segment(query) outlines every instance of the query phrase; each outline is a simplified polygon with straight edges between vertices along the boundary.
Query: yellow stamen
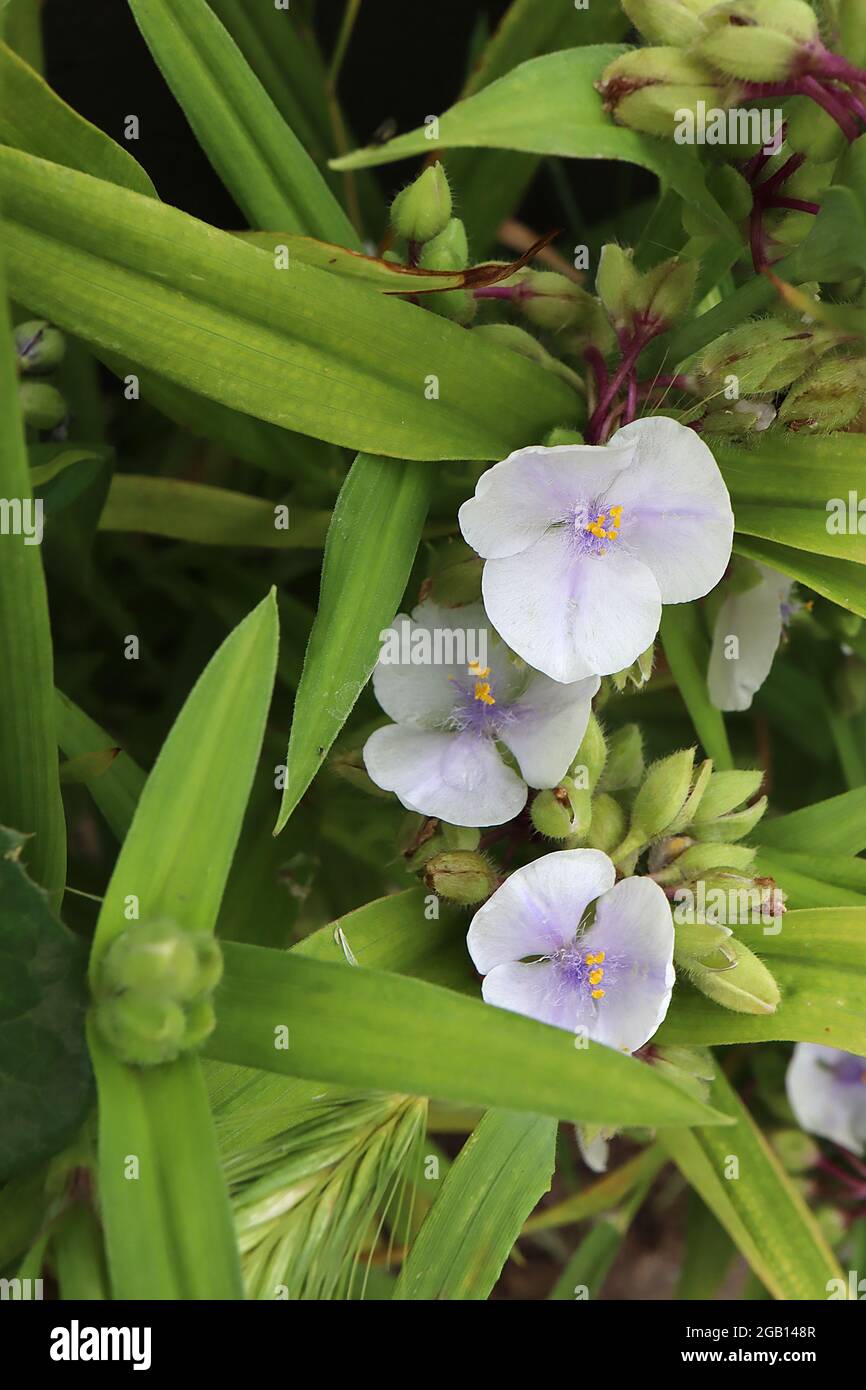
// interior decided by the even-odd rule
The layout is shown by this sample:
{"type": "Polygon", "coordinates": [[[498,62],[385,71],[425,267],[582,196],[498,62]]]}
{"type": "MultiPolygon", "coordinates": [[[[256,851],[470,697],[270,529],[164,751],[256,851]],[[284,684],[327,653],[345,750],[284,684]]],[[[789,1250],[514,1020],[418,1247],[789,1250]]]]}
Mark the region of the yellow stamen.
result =
{"type": "Polygon", "coordinates": [[[491,693],[491,687],[488,681],[477,680],[475,684],[474,697],[477,700],[489,706],[495,705],[495,700],[491,693]]]}
{"type": "MultiPolygon", "coordinates": [[[[622,505],[617,504],[609,508],[608,512],[603,512],[598,515],[595,520],[585,523],[584,529],[590,533],[598,539],[607,539],[614,540],[618,537],[623,509],[622,505]],[[612,520],[609,529],[605,529],[608,514],[612,520]]],[[[602,550],[599,554],[605,554],[602,550]]]]}
{"type": "Polygon", "coordinates": [[[603,977],[604,973],[603,968],[596,968],[589,974],[589,983],[594,986],[599,984],[603,977]]]}
{"type": "Polygon", "coordinates": [[[469,664],[468,670],[477,677],[485,677],[490,674],[490,667],[485,667],[482,668],[477,660],[473,660],[469,664]]]}
{"type": "Polygon", "coordinates": [[[591,997],[594,999],[602,999],[605,995],[605,990],[600,988],[592,991],[591,997]]]}

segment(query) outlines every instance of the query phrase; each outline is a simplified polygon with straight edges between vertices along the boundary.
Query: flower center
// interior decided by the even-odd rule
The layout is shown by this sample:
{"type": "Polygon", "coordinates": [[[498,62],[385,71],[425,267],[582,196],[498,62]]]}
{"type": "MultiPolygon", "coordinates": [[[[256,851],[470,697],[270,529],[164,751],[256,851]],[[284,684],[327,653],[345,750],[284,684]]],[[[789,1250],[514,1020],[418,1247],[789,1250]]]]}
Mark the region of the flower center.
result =
{"type": "Polygon", "coordinates": [[[575,507],[571,517],[572,532],[577,551],[582,554],[601,556],[605,554],[609,542],[617,540],[620,533],[624,508],[619,504],[609,505],[603,499],[575,507]]]}
{"type": "Polygon", "coordinates": [[[560,970],[564,983],[572,988],[585,989],[595,1003],[600,1004],[607,994],[607,987],[611,982],[611,975],[615,973],[617,961],[609,956],[604,950],[585,952],[577,945],[566,947],[551,957],[560,970]]]}
{"type": "Polygon", "coordinates": [[[606,511],[600,511],[595,518],[584,523],[584,529],[600,540],[615,540],[619,533],[623,508],[620,504],[609,507],[606,511]]]}

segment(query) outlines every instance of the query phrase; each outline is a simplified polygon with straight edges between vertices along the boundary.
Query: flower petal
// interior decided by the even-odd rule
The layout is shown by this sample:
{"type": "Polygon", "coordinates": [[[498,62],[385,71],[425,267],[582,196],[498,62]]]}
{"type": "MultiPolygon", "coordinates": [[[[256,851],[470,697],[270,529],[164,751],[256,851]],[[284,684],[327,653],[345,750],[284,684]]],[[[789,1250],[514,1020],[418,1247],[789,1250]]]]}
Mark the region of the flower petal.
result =
{"type": "Polygon", "coordinates": [[[502,824],[519,814],[526,802],[527,788],[515,772],[504,764],[490,739],[451,732],[425,730],[394,724],[375,731],[364,746],[363,756],[367,771],[376,785],[397,795],[403,805],[424,815],[437,817],[456,825],[482,827],[502,824]]]}
{"type": "Polygon", "coordinates": [[[719,610],[715,624],[707,678],[710,699],[719,710],[742,711],[750,707],[755,693],[767,679],[782,636],[783,625],[782,606],[790,594],[793,581],[768,567],[762,566],[760,582],[744,592],[732,592],[726,597],[719,610]],[[737,637],[737,655],[727,656],[727,646],[729,637],[737,637]]]}
{"type": "Polygon", "coordinates": [[[604,556],[576,555],[566,529],[556,528],[520,555],[486,562],[482,583],[485,605],[491,622],[511,648],[534,668],[562,683],[576,682],[588,676],[609,674],[627,668],[654,641],[662,615],[658,585],[649,568],[613,544],[604,556]]]}
{"type": "Polygon", "coordinates": [[[594,493],[609,486],[629,460],[630,450],[623,448],[612,451],[606,446],[577,445],[546,448],[540,446],[519,450],[485,472],[478,481],[475,496],[464,503],[459,510],[459,523],[466,542],[484,558],[501,558],[517,554],[534,544],[550,526],[563,520],[577,504],[586,501],[588,492],[594,493]]]}
{"type": "Polygon", "coordinates": [[[615,433],[609,444],[613,447],[629,444],[635,450],[632,464],[618,477],[606,501],[623,506],[619,542],[654,572],[664,604],[688,601],[706,594],[723,576],[731,555],[734,521],[727,487],[710,449],[693,430],[667,417],[652,417],[633,422],[615,433]]]}
{"type": "Polygon", "coordinates": [[[515,871],[475,914],[469,928],[467,946],[478,973],[485,975],[496,966],[521,960],[526,956],[551,954],[574,941],[580,920],[589,904],[613,886],[616,872],[608,856],[597,850],[577,849],[548,854],[515,871]]]}
{"type": "Polygon", "coordinates": [[[592,700],[600,686],[599,678],[594,676],[566,685],[534,672],[528,685],[515,704],[515,718],[501,729],[500,738],[517,758],[522,775],[529,785],[536,788],[554,787],[558,783],[576,756],[588,723],[592,700]]]}
{"type": "Polygon", "coordinates": [[[576,992],[566,984],[560,971],[547,960],[530,963],[509,963],[496,966],[485,977],[482,983],[482,996],[487,1003],[522,1014],[559,1028],[573,1030],[577,1022],[578,1004],[576,992]]]}
{"type": "Polygon", "coordinates": [[[467,661],[499,645],[482,605],[478,603],[447,610],[427,600],[414,609],[411,619],[406,614],[398,614],[388,631],[394,635],[394,641],[383,640],[382,653],[373,674],[374,692],[381,707],[394,721],[426,728],[442,726],[455,703],[454,679],[466,676],[467,661]],[[391,646],[397,647],[397,660],[389,659],[391,646]]]}
{"type": "Polygon", "coordinates": [[[661,888],[649,878],[630,877],[619,882],[599,900],[594,923],[580,943],[589,952],[605,951],[604,998],[598,1002],[595,1020],[589,1027],[590,1039],[633,1053],[651,1038],[666,1015],[675,979],[673,964],[674,930],[670,906],[661,888]]]}
{"type": "Polygon", "coordinates": [[[786,1087],[789,1101],[800,1126],[812,1134],[826,1138],[859,1155],[866,1155],[866,1060],[828,1047],[806,1043],[797,1043],[786,1076],[786,1087]],[[838,1072],[841,1064],[843,1072],[852,1072],[848,1079],[840,1079],[838,1072]],[[858,1062],[860,1066],[860,1080],[855,1076],[858,1062]]]}

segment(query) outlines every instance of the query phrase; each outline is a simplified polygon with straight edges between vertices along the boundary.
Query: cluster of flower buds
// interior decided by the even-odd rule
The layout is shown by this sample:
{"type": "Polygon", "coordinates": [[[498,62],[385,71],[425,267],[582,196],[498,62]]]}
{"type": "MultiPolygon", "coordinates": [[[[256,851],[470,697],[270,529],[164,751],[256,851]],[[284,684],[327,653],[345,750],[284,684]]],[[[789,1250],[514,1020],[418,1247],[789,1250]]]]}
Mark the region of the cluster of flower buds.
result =
{"type": "Polygon", "coordinates": [[[755,953],[733,934],[731,928],[723,925],[689,923],[676,925],[674,959],[677,970],[685,974],[697,989],[718,1004],[735,1012],[754,1014],[770,1014],[776,1011],[780,998],[779,988],[772,974],[755,953]]]}
{"type": "MultiPolygon", "coordinates": [[[[455,271],[465,269],[469,262],[467,234],[463,222],[452,215],[452,197],[446,173],[441,163],[437,162],[427,166],[414,182],[401,191],[392,202],[390,212],[391,223],[396,235],[406,243],[408,264],[429,271],[455,271]]],[[[473,297],[463,289],[441,291],[424,297],[431,311],[467,326],[474,317],[477,308],[473,297]]]]}
{"type": "Polygon", "coordinates": [[[19,324],[12,332],[19,380],[19,403],[25,424],[38,431],[50,431],[61,425],[67,416],[66,402],[54,385],[42,378],[55,370],[62,360],[65,352],[65,340],[58,330],[41,319],[19,324]]]}
{"type": "Polygon", "coordinates": [[[740,105],[743,101],[805,96],[827,113],[850,142],[855,139],[866,116],[862,95],[866,74],[844,58],[830,52],[821,41],[817,15],[806,0],[623,0],[624,7],[640,32],[655,46],[621,55],[607,67],[599,84],[606,106],[620,123],[657,135],[671,135],[679,112],[697,109],[699,101],[714,108],[740,105]]]}
{"type": "Polygon", "coordinates": [[[479,849],[480,830],[458,826],[433,818],[427,818],[413,813],[405,819],[400,838],[400,846],[407,869],[420,875],[426,887],[442,899],[461,906],[473,906],[488,898],[501,882],[495,867],[479,849]]]}
{"type": "Polygon", "coordinates": [[[566,335],[569,351],[578,352],[591,345],[606,353],[613,344],[610,328],[597,300],[574,280],[558,272],[523,267],[495,284],[475,288],[474,299],[504,301],[515,308],[535,328],[559,335],[566,335]]]}
{"type": "Polygon", "coordinates": [[[101,961],[94,990],[96,1026],[105,1041],[123,1061],[131,1065],[146,1066],[162,1064],[203,1043],[216,1025],[212,996],[222,974],[222,956],[219,945],[210,933],[186,930],[170,919],[155,919],[149,922],[130,924],[111,943],[101,961]]]}
{"type": "Polygon", "coordinates": [[[631,252],[613,242],[602,247],[596,278],[596,289],[618,338],[639,331],[644,341],[670,327],[687,313],[693,297],[699,268],[697,262],[674,257],[665,260],[642,274],[634,265],[631,252]]]}

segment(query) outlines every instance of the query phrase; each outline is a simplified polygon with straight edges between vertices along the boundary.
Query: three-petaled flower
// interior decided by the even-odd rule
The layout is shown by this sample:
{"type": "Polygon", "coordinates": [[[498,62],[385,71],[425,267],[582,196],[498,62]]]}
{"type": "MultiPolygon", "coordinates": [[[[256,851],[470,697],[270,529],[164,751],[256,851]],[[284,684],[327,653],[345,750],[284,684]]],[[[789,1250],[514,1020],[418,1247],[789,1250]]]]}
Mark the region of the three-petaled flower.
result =
{"type": "Polygon", "coordinates": [[[484,666],[478,661],[415,664],[409,659],[392,664],[381,659],[372,676],[378,703],[395,722],[371,734],[363,754],[368,775],[381,788],[394,792],[405,807],[461,826],[483,827],[503,824],[518,815],[527,801],[528,787],[554,788],[565,773],[580,747],[599,682],[595,675],[570,684],[556,683],[517,660],[490,627],[481,604],[446,610],[426,600],[413,611],[412,620],[399,614],[394,625],[407,625],[409,639],[429,633],[477,639],[460,643],[464,656],[479,647],[487,650],[484,666]],[[519,772],[502,756],[503,745],[516,761],[519,772]]]}
{"type": "Polygon", "coordinates": [[[786,1087],[789,1101],[800,1126],[810,1133],[829,1139],[856,1154],[866,1154],[866,1057],[816,1044],[797,1043],[786,1075],[786,1087]]]}
{"type": "Polygon", "coordinates": [[[710,449],[692,430],[665,416],[637,420],[617,432],[606,446],[533,447],[518,451],[482,474],[474,496],[460,508],[459,519],[465,540],[484,558],[483,597],[489,619],[510,647],[536,669],[561,682],[614,673],[631,665],[651,645],[660,625],[662,603],[680,603],[705,595],[724,575],[732,549],[733,518],[728,491],[710,449]]]}
{"type": "Polygon", "coordinates": [[[481,991],[486,1001],[627,1052],[634,1052],[653,1036],[667,1011],[675,978],[673,964],[674,932],[670,908],[662,888],[647,877],[630,877],[617,882],[615,867],[606,854],[589,848],[553,852],[515,871],[476,913],[469,927],[467,945],[476,968],[484,977],[481,991]]]}

